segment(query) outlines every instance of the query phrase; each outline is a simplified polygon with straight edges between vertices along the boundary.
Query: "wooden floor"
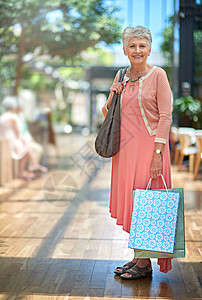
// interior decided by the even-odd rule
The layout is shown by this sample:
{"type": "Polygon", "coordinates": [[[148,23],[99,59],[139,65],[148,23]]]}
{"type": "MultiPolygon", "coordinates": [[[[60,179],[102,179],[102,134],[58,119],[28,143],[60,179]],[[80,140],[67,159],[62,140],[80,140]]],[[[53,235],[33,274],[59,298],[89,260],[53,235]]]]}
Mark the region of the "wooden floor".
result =
{"type": "Polygon", "coordinates": [[[174,187],[183,187],[185,191],[186,225],[186,259],[173,259],[173,269],[166,274],[160,272],[155,258],[152,262],[154,273],[152,278],[129,281],[123,281],[118,276],[114,276],[113,271],[117,265],[121,265],[132,258],[132,250],[127,248],[128,234],[122,231],[120,226],[115,225],[115,220],[111,218],[108,211],[110,175],[110,160],[99,159],[95,154],[93,148],[93,137],[89,138],[74,136],[63,136],[59,141],[60,157],[54,157],[54,149],[49,149],[48,161],[50,170],[48,174],[32,182],[28,183],[16,180],[5,187],[0,187],[0,299],[103,299],[129,299],[202,299],[201,286],[201,214],[202,192],[202,172],[199,173],[198,180],[194,182],[186,167],[179,173],[174,166],[172,170],[174,187]]]}

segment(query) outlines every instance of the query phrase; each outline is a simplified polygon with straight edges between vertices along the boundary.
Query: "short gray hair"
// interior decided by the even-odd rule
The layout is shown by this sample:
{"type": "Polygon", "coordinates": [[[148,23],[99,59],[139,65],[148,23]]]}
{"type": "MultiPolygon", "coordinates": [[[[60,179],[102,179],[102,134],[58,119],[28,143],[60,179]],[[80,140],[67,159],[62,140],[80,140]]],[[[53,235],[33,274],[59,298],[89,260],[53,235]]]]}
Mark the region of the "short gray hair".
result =
{"type": "Polygon", "coordinates": [[[17,97],[11,96],[7,96],[3,99],[2,103],[2,107],[3,105],[4,110],[9,111],[13,109],[17,108],[17,97]]]}
{"type": "Polygon", "coordinates": [[[144,27],[145,26],[139,26],[135,27],[126,27],[123,31],[122,36],[122,40],[124,49],[126,49],[127,44],[130,37],[134,37],[145,38],[150,49],[151,49],[152,38],[151,33],[149,29],[144,27]]]}

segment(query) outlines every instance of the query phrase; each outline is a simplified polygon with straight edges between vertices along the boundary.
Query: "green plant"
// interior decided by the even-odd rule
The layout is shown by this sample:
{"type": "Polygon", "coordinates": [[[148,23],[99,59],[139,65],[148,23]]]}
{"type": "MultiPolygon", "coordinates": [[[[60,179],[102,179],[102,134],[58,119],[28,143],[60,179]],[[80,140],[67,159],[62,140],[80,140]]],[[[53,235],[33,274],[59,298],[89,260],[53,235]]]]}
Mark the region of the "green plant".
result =
{"type": "Polygon", "coordinates": [[[1,85],[10,81],[13,85],[15,95],[17,95],[22,77],[23,65],[33,63],[45,56],[53,60],[61,60],[64,65],[71,65],[76,62],[79,63],[79,57],[83,51],[100,43],[111,44],[120,42],[121,34],[121,27],[120,18],[117,17],[116,13],[119,9],[114,5],[109,5],[103,0],[87,0],[83,1],[69,0],[17,0],[0,0],[0,75],[0,81],[1,85]],[[8,67],[7,61],[12,63],[8,67]]]}
{"type": "Polygon", "coordinates": [[[188,116],[191,121],[197,122],[199,118],[199,115],[201,111],[201,103],[199,100],[195,99],[191,96],[187,96],[185,97],[181,97],[175,100],[174,103],[174,111],[179,117],[188,116]]]}

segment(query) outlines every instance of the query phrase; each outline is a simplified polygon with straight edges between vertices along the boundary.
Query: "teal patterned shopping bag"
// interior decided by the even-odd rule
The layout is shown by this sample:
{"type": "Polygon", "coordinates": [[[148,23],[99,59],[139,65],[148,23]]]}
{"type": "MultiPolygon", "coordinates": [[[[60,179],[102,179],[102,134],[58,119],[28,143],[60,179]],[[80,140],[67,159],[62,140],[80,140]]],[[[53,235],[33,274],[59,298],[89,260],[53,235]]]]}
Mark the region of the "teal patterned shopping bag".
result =
{"type": "Polygon", "coordinates": [[[135,249],[135,258],[162,258],[185,257],[184,228],[184,204],[183,189],[180,188],[176,189],[167,189],[164,179],[162,176],[166,189],[156,190],[145,190],[137,190],[133,191],[134,205],[133,214],[131,224],[131,229],[129,239],[129,247],[135,249]]]}
{"type": "MultiPolygon", "coordinates": [[[[154,251],[150,251],[134,249],[135,254],[134,257],[137,258],[181,258],[185,257],[185,241],[184,220],[184,196],[183,189],[181,188],[174,188],[172,189],[168,189],[169,192],[175,192],[180,194],[180,199],[178,215],[177,225],[175,241],[175,246],[174,253],[167,253],[154,251]]],[[[161,190],[159,191],[166,192],[166,190],[165,190],[161,190]]],[[[135,191],[132,192],[135,193],[135,191]]]]}

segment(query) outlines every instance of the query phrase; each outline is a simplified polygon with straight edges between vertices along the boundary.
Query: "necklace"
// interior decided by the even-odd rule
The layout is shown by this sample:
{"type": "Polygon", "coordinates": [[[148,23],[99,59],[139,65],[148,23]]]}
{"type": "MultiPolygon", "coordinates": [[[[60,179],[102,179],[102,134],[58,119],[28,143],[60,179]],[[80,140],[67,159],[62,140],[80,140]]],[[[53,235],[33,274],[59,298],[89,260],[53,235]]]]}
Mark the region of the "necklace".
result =
{"type": "Polygon", "coordinates": [[[130,74],[130,80],[131,82],[135,82],[139,80],[141,78],[142,74],[141,74],[135,79],[133,81],[130,74]]]}

